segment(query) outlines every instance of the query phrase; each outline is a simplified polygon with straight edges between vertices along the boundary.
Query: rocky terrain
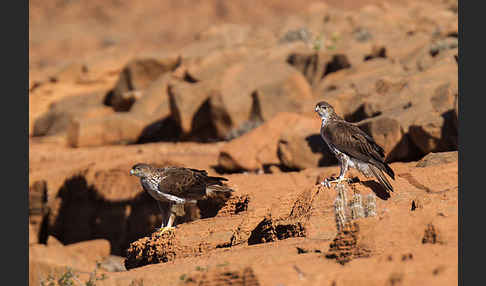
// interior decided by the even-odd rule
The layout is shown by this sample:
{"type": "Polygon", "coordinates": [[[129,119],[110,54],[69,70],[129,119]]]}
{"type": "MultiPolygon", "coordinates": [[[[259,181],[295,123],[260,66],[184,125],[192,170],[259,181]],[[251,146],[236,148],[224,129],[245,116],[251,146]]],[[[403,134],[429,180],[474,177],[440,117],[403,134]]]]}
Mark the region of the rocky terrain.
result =
{"type": "Polygon", "coordinates": [[[29,285],[118,285],[456,285],[458,276],[458,26],[457,1],[352,1],[264,1],[205,1],[190,7],[188,1],[142,2],[50,1],[31,1],[30,6],[29,59],[29,285]],[[340,171],[319,135],[320,121],[313,108],[323,99],[332,104],[340,116],[359,125],[385,149],[386,158],[395,172],[394,193],[387,193],[374,181],[351,169],[350,174],[360,179],[353,183],[324,188],[318,182],[340,171]],[[132,165],[142,162],[163,166],[174,165],[208,170],[209,175],[224,176],[235,191],[228,200],[204,200],[180,210],[176,231],[162,234],[153,233],[162,221],[156,202],[143,191],[137,178],[128,175],[132,165]]]}

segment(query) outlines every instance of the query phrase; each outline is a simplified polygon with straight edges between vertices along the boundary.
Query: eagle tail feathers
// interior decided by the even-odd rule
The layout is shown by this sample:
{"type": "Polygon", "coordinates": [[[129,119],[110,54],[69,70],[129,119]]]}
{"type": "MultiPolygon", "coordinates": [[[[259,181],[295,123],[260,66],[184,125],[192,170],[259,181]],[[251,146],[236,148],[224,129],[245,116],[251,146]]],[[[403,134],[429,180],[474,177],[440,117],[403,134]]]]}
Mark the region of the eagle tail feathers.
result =
{"type": "Polygon", "coordinates": [[[395,180],[395,176],[394,172],[391,168],[387,163],[384,163],[385,171],[393,180],[395,180]]]}
{"type": "Polygon", "coordinates": [[[369,165],[373,165],[390,176],[393,180],[395,180],[395,176],[394,172],[389,165],[385,162],[380,161],[376,160],[370,160],[369,165]]]}
{"type": "Polygon", "coordinates": [[[228,198],[234,190],[224,185],[210,185],[206,187],[206,195],[210,197],[218,196],[222,195],[228,198]]]}
{"type": "Polygon", "coordinates": [[[393,192],[393,188],[392,186],[381,170],[379,169],[375,166],[371,164],[369,164],[369,168],[372,173],[381,184],[388,190],[392,192],[393,192]]]}
{"type": "Polygon", "coordinates": [[[223,177],[208,176],[207,178],[211,181],[228,181],[228,179],[223,177]]]}

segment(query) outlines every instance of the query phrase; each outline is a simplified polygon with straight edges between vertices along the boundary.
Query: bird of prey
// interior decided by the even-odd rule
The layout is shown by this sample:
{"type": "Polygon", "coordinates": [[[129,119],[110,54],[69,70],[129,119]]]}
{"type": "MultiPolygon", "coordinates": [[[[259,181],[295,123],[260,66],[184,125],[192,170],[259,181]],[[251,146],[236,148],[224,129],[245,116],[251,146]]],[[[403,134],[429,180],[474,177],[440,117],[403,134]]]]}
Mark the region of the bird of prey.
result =
{"type": "Polygon", "coordinates": [[[367,134],[356,125],[346,121],[340,117],[335,113],[334,108],[328,103],[323,101],[316,104],[315,110],[322,119],[320,134],[338,160],[340,167],[340,173],[338,179],[325,179],[321,184],[330,187],[332,183],[337,183],[350,180],[344,177],[350,166],[357,169],[367,177],[374,176],[387,191],[393,191],[393,187],[387,179],[383,172],[387,173],[394,181],[394,172],[384,160],[384,150],[367,134]]]}
{"type": "Polygon", "coordinates": [[[179,167],[174,167],[156,168],[148,164],[138,163],[131,168],[130,174],[139,177],[143,188],[146,191],[156,200],[163,217],[161,228],[159,229],[162,233],[173,229],[173,225],[176,215],[172,207],[176,204],[195,203],[199,200],[221,193],[228,194],[233,191],[222,182],[228,179],[221,177],[215,177],[209,176],[205,170],[201,170],[179,167]],[[161,206],[160,201],[165,201],[169,203],[169,217],[167,223],[164,227],[165,216],[161,206]]]}

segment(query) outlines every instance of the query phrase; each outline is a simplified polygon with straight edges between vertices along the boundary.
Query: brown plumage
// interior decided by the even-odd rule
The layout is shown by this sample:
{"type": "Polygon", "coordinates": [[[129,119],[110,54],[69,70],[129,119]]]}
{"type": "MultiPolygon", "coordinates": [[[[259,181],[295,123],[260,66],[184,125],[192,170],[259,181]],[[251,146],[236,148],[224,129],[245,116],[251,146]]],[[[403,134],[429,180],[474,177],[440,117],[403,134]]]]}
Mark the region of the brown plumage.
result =
{"type": "Polygon", "coordinates": [[[318,103],[315,109],[322,119],[321,136],[338,159],[340,163],[341,169],[339,180],[343,180],[348,167],[354,167],[363,173],[366,177],[373,176],[382,184],[385,189],[393,192],[393,187],[383,173],[384,172],[394,179],[394,172],[385,161],[385,156],[383,148],[376,143],[371,136],[367,134],[356,125],[346,121],[337,115],[331,105],[324,101],[318,103]]]}
{"type": "MultiPolygon", "coordinates": [[[[168,201],[171,208],[172,204],[183,204],[187,202],[195,203],[196,201],[221,193],[228,194],[234,191],[222,182],[227,180],[226,178],[209,176],[205,170],[201,170],[181,167],[176,167],[156,168],[148,164],[140,163],[132,167],[130,174],[139,177],[144,190],[148,192],[157,202],[162,201],[168,201]]],[[[165,228],[170,228],[175,218],[175,214],[172,210],[167,224],[165,228]]],[[[161,209],[163,215],[163,210],[161,209]]]]}

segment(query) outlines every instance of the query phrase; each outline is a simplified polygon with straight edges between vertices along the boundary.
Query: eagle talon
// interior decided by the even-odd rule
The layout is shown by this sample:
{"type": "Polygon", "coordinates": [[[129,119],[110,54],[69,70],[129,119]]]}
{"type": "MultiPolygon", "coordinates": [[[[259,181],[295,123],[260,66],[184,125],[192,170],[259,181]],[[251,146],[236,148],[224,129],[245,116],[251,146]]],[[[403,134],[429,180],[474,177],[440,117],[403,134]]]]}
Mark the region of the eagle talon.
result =
{"type": "Polygon", "coordinates": [[[326,178],[325,180],[321,182],[321,185],[326,186],[324,187],[330,188],[331,186],[331,184],[333,180],[329,180],[329,178],[326,178]]]}
{"type": "Polygon", "coordinates": [[[156,229],[156,233],[161,234],[162,234],[168,231],[171,232],[173,232],[175,229],[175,227],[171,227],[173,226],[169,227],[163,227],[156,229]]]}
{"type": "Polygon", "coordinates": [[[329,177],[331,178],[326,178],[322,183],[321,181],[321,185],[325,186],[328,188],[330,188],[332,184],[333,183],[338,184],[342,182],[353,183],[354,181],[354,179],[352,178],[337,178],[329,177]]]}

